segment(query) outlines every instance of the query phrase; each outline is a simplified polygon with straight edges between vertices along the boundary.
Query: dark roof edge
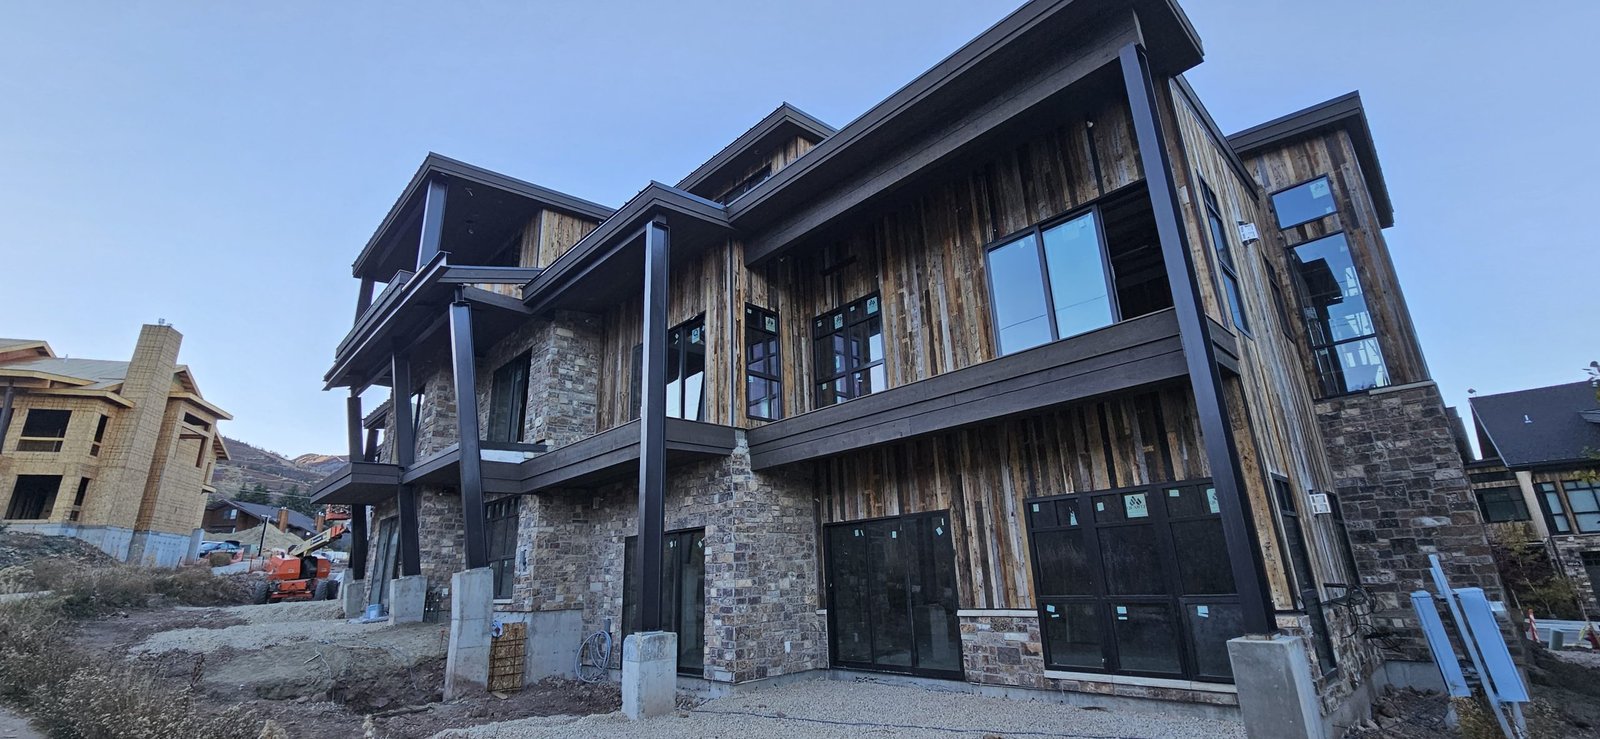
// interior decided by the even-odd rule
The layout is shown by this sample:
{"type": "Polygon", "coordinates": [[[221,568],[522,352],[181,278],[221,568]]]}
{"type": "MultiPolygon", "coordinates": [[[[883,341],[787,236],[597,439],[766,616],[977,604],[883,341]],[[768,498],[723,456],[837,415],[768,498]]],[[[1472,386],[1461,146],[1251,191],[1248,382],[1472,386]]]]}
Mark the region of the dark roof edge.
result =
{"type": "MultiPolygon", "coordinates": [[[[735,219],[756,208],[777,191],[794,182],[880,127],[886,121],[896,118],[946,87],[951,82],[1068,6],[1084,0],[1032,0],[1012,12],[842,127],[838,131],[733,203],[732,215],[735,219]]],[[[1134,3],[1135,16],[1141,24],[1162,25],[1163,18],[1147,17],[1137,12],[1142,4],[1159,5],[1176,26],[1165,29],[1180,36],[1189,46],[1171,73],[1180,72],[1199,63],[1203,53],[1198,36],[1188,18],[1174,0],[1151,0],[1147,3],[1134,3]]],[[[1141,32],[1148,38],[1157,30],[1141,26],[1141,32]]]]}
{"type": "Polygon", "coordinates": [[[1332,128],[1341,128],[1349,133],[1368,189],[1372,196],[1381,226],[1387,228],[1394,224],[1393,207],[1377,154],[1369,123],[1358,91],[1353,91],[1230,135],[1226,139],[1240,156],[1332,128]]]}
{"type": "Polygon", "coordinates": [[[812,134],[820,141],[832,135],[836,129],[787,102],[783,102],[778,107],[684,178],[675,187],[687,191],[700,185],[735,158],[742,154],[762,138],[785,126],[792,126],[803,132],[812,134]]]}
{"type": "Polygon", "coordinates": [[[730,227],[725,207],[718,203],[657,181],[651,181],[648,185],[596,228],[581,239],[553,262],[536,278],[523,285],[524,303],[530,305],[546,300],[550,286],[559,284],[612,242],[632,237],[640,219],[660,209],[696,218],[726,228],[730,227]]]}
{"type": "Polygon", "coordinates": [[[552,209],[599,220],[609,217],[615,210],[603,205],[435,153],[429,152],[423,162],[384,218],[352,265],[352,273],[359,277],[366,261],[374,256],[373,252],[388,231],[400,222],[410,203],[431,175],[438,174],[500,189],[538,202],[552,209]]]}
{"type": "Polygon", "coordinates": [[[1259,192],[1260,185],[1251,174],[1199,97],[1182,73],[1174,77],[1180,91],[1190,106],[1196,111],[1207,131],[1224,155],[1234,172],[1252,192],[1259,192]]]}

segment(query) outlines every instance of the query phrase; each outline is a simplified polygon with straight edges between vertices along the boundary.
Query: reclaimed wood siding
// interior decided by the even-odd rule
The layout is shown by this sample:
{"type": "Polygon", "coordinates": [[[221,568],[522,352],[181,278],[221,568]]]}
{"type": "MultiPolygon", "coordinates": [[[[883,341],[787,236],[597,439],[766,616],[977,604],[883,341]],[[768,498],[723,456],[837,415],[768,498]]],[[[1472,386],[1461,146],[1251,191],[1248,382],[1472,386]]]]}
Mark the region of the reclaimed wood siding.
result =
{"type": "Polygon", "coordinates": [[[824,521],[831,523],[949,509],[954,530],[961,608],[1035,608],[1023,500],[1033,497],[1209,477],[1189,389],[1178,383],[1155,390],[1070,406],[1036,416],[950,432],[816,462],[817,483],[824,521]]]}
{"type": "Polygon", "coordinates": [[[760,159],[750,166],[713,179],[706,184],[695,188],[695,191],[710,199],[719,201],[734,187],[742,183],[765,167],[770,167],[769,173],[773,174],[790,164],[813,148],[818,142],[804,136],[796,136],[769,151],[760,159]]]}
{"type": "MultiPolygon", "coordinates": [[[[676,255],[670,265],[668,311],[668,326],[673,327],[704,313],[707,349],[705,386],[706,414],[700,421],[733,426],[731,411],[733,364],[742,354],[743,341],[733,339],[730,311],[733,253],[725,243],[687,257],[676,255]]],[[[627,423],[637,415],[632,405],[632,379],[634,375],[634,347],[642,342],[643,297],[639,295],[619,304],[604,314],[602,366],[599,384],[598,432],[627,423]]],[[[741,382],[738,398],[741,405],[743,395],[741,382]]]]}
{"type": "Polygon", "coordinates": [[[598,223],[587,219],[550,210],[542,210],[529,221],[521,236],[519,266],[543,268],[547,267],[585,236],[597,227],[598,223]]]}
{"type": "MultiPolygon", "coordinates": [[[[887,382],[892,387],[995,359],[985,247],[1010,234],[1073,209],[1143,178],[1126,101],[1119,98],[1101,102],[1086,113],[1064,120],[1054,129],[1007,146],[971,168],[907,194],[859,219],[840,237],[807,246],[746,271],[735,293],[741,322],[745,301],[781,314],[785,410],[788,416],[812,409],[811,323],[814,318],[875,292],[881,294],[887,382]]],[[[757,423],[741,418],[740,426],[757,423]]]]}
{"type": "MultiPolygon", "coordinates": [[[[1351,140],[1345,131],[1337,130],[1258,153],[1245,163],[1268,194],[1328,174],[1338,212],[1336,216],[1282,231],[1285,249],[1343,229],[1353,255],[1393,386],[1429,380],[1429,374],[1379,220],[1351,140]]],[[[1260,225],[1263,234],[1279,232],[1275,217],[1265,218],[1260,225]]],[[[1289,278],[1287,253],[1275,255],[1285,278],[1289,278]]],[[[1285,297],[1298,304],[1299,295],[1290,289],[1285,297]]]]}

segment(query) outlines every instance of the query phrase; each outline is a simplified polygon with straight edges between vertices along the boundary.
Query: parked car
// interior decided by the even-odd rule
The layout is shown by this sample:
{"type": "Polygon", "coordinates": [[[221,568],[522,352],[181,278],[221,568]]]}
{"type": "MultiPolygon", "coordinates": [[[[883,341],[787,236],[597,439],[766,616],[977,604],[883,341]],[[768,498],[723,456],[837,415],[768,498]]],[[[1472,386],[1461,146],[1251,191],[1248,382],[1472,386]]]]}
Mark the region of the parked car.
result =
{"type": "Polygon", "coordinates": [[[238,541],[229,540],[225,541],[204,541],[199,544],[198,555],[205,556],[213,552],[223,552],[231,554],[241,551],[241,545],[238,541]]]}

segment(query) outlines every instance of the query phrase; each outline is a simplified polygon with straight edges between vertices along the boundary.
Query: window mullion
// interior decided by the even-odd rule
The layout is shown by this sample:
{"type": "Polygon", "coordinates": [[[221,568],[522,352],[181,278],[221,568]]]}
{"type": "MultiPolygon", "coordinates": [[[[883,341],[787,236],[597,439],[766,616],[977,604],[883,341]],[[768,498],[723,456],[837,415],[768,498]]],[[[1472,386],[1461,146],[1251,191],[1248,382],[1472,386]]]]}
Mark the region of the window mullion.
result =
{"type": "Polygon", "coordinates": [[[1055,302],[1049,270],[1049,266],[1044,244],[1043,231],[1039,226],[1035,225],[1029,231],[1035,243],[1040,275],[1042,291],[1045,299],[1046,313],[1052,341],[1059,340],[1061,336],[1058,328],[1055,302]]]}

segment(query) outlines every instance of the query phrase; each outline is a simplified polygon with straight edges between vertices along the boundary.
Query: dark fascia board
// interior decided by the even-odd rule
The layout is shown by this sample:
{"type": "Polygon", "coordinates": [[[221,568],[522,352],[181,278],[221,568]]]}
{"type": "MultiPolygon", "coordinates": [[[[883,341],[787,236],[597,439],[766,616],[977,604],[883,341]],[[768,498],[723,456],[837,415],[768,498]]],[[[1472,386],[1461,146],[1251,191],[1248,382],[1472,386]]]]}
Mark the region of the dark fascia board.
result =
{"type": "Polygon", "coordinates": [[[1103,8],[1125,7],[1137,12],[1147,44],[1159,47],[1167,74],[1175,74],[1199,64],[1203,55],[1200,41],[1187,17],[1173,0],[1032,0],[996,24],[870,109],[731,205],[730,214],[735,221],[757,209],[777,192],[807,177],[822,165],[902,116],[914,115],[919,104],[933,97],[1025,33],[1070,6],[1094,4],[1103,8]]]}
{"type": "Polygon", "coordinates": [[[310,494],[311,501],[316,504],[333,503],[367,503],[393,496],[401,478],[401,468],[392,464],[365,462],[353,462],[344,465],[318,482],[310,494]]]}
{"type": "Polygon", "coordinates": [[[1393,208],[1359,92],[1354,91],[1227,136],[1227,141],[1240,156],[1247,157],[1256,152],[1285,144],[1294,140],[1334,129],[1344,129],[1350,136],[1368,189],[1372,196],[1382,227],[1390,227],[1394,224],[1393,208]]]}
{"type": "MultiPolygon", "coordinates": [[[[430,151],[415,174],[387,214],[352,265],[353,276],[361,277],[368,261],[377,256],[376,252],[391,230],[404,221],[427,181],[434,176],[440,175],[498,189],[530,199],[547,208],[600,221],[615,212],[609,207],[434,153],[430,151]]],[[[387,275],[373,275],[374,279],[387,280],[387,275]]]]}
{"type": "Polygon", "coordinates": [[[1260,185],[1251,174],[1198,95],[1183,74],[1174,77],[1179,89],[1187,101],[1198,113],[1208,133],[1216,145],[1224,154],[1230,167],[1243,183],[1254,194],[1259,194],[1260,185]]]}
{"type": "MultiPolygon", "coordinates": [[[[525,461],[519,464],[519,479],[513,492],[530,493],[563,486],[600,475],[638,461],[639,422],[634,420],[525,461]]],[[[667,450],[677,458],[726,456],[732,453],[737,443],[737,430],[728,426],[668,418],[665,424],[667,450]]]]}
{"type": "Polygon", "coordinates": [[[676,187],[685,191],[693,190],[719,173],[742,154],[762,143],[770,143],[769,139],[780,138],[798,134],[809,135],[816,141],[824,140],[835,132],[834,128],[784,101],[773,111],[678,183],[676,187]]]}
{"type": "Polygon", "coordinates": [[[523,286],[524,301],[536,311],[560,292],[561,286],[600,264],[634,238],[650,218],[660,213],[690,217],[724,229],[731,229],[725,206],[675,187],[653,181],[546,268],[541,274],[523,286]]]}

